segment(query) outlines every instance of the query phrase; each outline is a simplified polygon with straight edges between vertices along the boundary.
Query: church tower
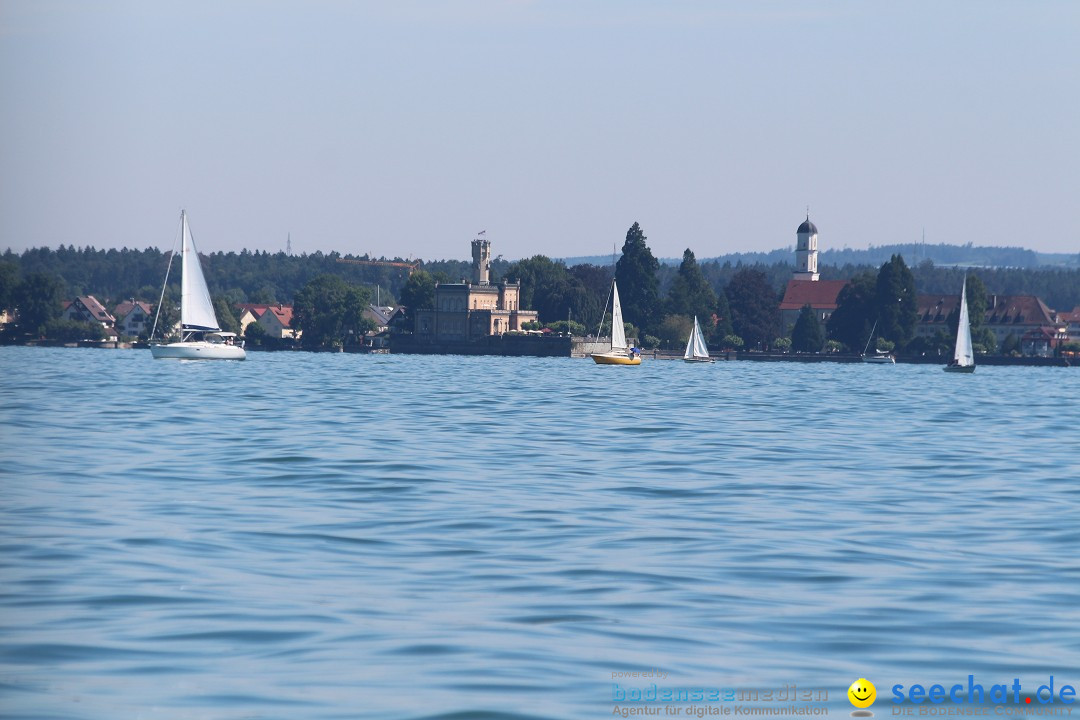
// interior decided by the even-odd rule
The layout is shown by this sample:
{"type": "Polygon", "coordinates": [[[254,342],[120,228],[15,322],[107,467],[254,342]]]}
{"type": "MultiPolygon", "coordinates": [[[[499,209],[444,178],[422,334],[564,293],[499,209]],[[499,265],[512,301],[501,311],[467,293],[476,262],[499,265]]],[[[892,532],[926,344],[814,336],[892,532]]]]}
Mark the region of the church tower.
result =
{"type": "Polygon", "coordinates": [[[490,283],[491,242],[484,238],[477,238],[472,241],[473,275],[473,283],[480,285],[486,285],[490,283]]]}
{"type": "Polygon", "coordinates": [[[796,269],[794,273],[794,280],[811,281],[818,281],[820,277],[818,271],[818,231],[816,227],[809,219],[809,215],[807,212],[807,219],[797,228],[796,261],[796,269]]]}

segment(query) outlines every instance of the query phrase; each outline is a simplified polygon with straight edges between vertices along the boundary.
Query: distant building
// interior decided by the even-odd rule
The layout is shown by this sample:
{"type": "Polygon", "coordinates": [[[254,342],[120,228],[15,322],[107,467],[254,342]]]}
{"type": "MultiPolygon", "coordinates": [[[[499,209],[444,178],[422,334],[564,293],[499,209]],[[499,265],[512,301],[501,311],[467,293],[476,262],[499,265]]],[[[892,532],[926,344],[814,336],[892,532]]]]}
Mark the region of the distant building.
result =
{"type": "Polygon", "coordinates": [[[371,304],[363,313],[363,317],[372,321],[376,327],[376,332],[385,332],[389,327],[393,319],[402,312],[400,308],[396,308],[389,306],[382,306],[371,304]]]}
{"type": "Polygon", "coordinates": [[[848,281],[821,281],[818,269],[818,230],[807,214],[807,218],[797,229],[796,258],[796,268],[786,288],[780,307],[782,327],[782,334],[789,335],[803,307],[809,305],[823,327],[837,307],[837,298],[843,287],[847,285],[848,281]]]}
{"type": "Polygon", "coordinates": [[[491,241],[479,238],[472,241],[473,277],[472,282],[436,284],[435,293],[435,308],[416,310],[414,333],[418,342],[468,341],[514,331],[520,331],[524,323],[536,321],[538,317],[537,311],[523,310],[519,308],[520,284],[515,281],[504,281],[497,284],[490,284],[491,241]]]}
{"type": "MultiPolygon", "coordinates": [[[[1068,339],[1069,314],[1055,312],[1036,296],[1028,295],[988,295],[983,324],[993,332],[998,348],[1012,334],[1021,345],[1021,352],[1026,355],[1052,355],[1054,350],[1068,339]]],[[[950,336],[954,331],[948,326],[948,317],[959,307],[960,295],[931,295],[919,294],[916,301],[918,320],[916,336],[921,337],[931,337],[940,330],[950,336]]]]}
{"type": "Polygon", "coordinates": [[[300,337],[292,327],[293,310],[292,306],[284,305],[280,304],[267,306],[260,316],[257,321],[266,331],[268,336],[277,339],[282,339],[300,337]]]}
{"type": "Polygon", "coordinates": [[[117,330],[123,335],[130,337],[137,337],[150,330],[154,311],[149,303],[142,301],[137,301],[132,298],[119,303],[114,309],[113,314],[117,320],[117,330]]]}
{"type": "Polygon", "coordinates": [[[265,304],[240,304],[236,306],[239,312],[237,318],[241,328],[239,335],[245,335],[249,325],[258,321],[261,316],[265,313],[269,305],[265,304]]]}
{"type": "Polygon", "coordinates": [[[1080,341],[1080,304],[1071,311],[1067,312],[1059,313],[1059,320],[1066,324],[1066,332],[1070,341],[1080,341]]]}
{"type": "Polygon", "coordinates": [[[79,296],[75,300],[64,303],[62,315],[63,319],[100,324],[104,328],[113,330],[117,319],[108,312],[102,304],[94,296],[79,296]]]}

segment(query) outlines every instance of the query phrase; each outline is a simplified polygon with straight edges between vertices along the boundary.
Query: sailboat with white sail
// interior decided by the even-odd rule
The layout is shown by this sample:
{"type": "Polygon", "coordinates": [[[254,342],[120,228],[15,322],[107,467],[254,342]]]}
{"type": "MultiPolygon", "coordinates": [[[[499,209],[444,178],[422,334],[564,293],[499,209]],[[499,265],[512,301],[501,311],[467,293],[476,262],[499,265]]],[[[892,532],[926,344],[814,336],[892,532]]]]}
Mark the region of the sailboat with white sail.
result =
{"type": "Polygon", "coordinates": [[[687,362],[704,362],[709,363],[716,362],[709,355],[699,323],[696,314],[694,317],[694,326],[685,350],[683,359],[687,362]]]}
{"type": "Polygon", "coordinates": [[[181,308],[180,341],[167,343],[154,343],[152,339],[156,329],[172,263],[171,257],[151,335],[151,353],[154,358],[195,359],[221,359],[242,360],[246,358],[246,353],[242,345],[235,344],[235,333],[222,331],[217,320],[196,248],[189,228],[186,212],[181,211],[182,236],[181,259],[181,308]]]}
{"type": "Polygon", "coordinates": [[[877,319],[875,322],[861,358],[862,362],[874,364],[895,364],[895,357],[889,353],[877,351],[872,355],[867,354],[868,349],[876,331],[877,319]]]}
{"type": "MultiPolygon", "coordinates": [[[[612,314],[611,341],[610,351],[603,353],[595,353],[591,355],[595,363],[611,365],[641,365],[641,359],[640,354],[636,348],[629,347],[626,339],[621,307],[616,281],[613,278],[612,287],[612,314]]],[[[601,327],[604,322],[601,318],[601,327]]]]}
{"type": "Polygon", "coordinates": [[[943,368],[946,372],[971,373],[975,372],[975,366],[970,328],[969,312],[966,300],[966,277],[965,277],[961,295],[959,320],[953,361],[943,368]]]}

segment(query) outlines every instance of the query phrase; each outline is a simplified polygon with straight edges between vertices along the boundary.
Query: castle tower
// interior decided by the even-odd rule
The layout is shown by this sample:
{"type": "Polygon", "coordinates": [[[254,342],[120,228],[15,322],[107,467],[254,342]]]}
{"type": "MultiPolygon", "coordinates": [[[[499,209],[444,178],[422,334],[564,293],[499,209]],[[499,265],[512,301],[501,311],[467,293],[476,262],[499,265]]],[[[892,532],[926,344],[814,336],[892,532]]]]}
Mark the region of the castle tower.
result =
{"type": "Polygon", "coordinates": [[[818,264],[818,230],[810,220],[807,212],[807,219],[797,228],[796,261],[796,269],[794,273],[794,280],[819,281],[818,264]]]}
{"type": "Polygon", "coordinates": [[[488,285],[490,281],[491,245],[490,241],[484,238],[477,238],[472,241],[473,275],[473,283],[481,285],[488,285]]]}

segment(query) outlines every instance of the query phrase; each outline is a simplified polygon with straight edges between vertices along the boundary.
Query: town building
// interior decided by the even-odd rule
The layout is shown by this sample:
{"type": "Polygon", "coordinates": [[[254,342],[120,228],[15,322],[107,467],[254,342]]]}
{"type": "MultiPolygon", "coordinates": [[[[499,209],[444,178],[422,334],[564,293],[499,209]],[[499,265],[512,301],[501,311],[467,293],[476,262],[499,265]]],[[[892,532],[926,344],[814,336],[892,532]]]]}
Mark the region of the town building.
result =
{"type": "Polygon", "coordinates": [[[249,325],[258,321],[260,317],[264,314],[269,306],[268,304],[259,304],[243,303],[236,306],[238,313],[237,318],[240,325],[240,336],[245,335],[249,325]]]}
{"type": "Polygon", "coordinates": [[[537,311],[523,310],[519,306],[520,282],[505,280],[493,285],[490,280],[491,242],[485,238],[478,238],[472,241],[473,277],[471,282],[464,280],[460,283],[440,283],[435,286],[435,308],[418,309],[415,313],[414,335],[418,342],[454,342],[469,341],[521,330],[524,323],[536,321],[538,317],[537,311]]]}
{"type": "Polygon", "coordinates": [[[100,324],[104,328],[113,330],[117,321],[94,296],[79,296],[75,300],[64,303],[61,318],[68,320],[100,324]]]}
{"type": "Polygon", "coordinates": [[[796,257],[796,268],[786,288],[780,307],[782,330],[782,335],[789,335],[803,307],[809,305],[823,327],[836,309],[838,296],[843,287],[847,285],[848,281],[821,281],[818,269],[818,230],[807,214],[806,220],[797,228],[796,257]]]}
{"type": "Polygon", "coordinates": [[[121,335],[135,338],[149,333],[153,319],[153,311],[149,302],[139,301],[132,298],[119,303],[114,309],[113,314],[117,321],[117,329],[121,335]]]}
{"type": "Polygon", "coordinates": [[[299,336],[292,327],[293,310],[292,306],[284,305],[280,304],[267,306],[256,321],[265,329],[267,336],[277,339],[295,338],[299,336]]]}
{"type": "MultiPolygon", "coordinates": [[[[983,325],[992,331],[999,350],[1010,335],[1020,344],[1022,355],[1051,356],[1058,346],[1066,342],[1069,336],[1069,314],[1053,312],[1039,297],[1029,295],[988,295],[983,325]]],[[[940,330],[950,337],[955,331],[948,324],[948,317],[958,310],[960,295],[935,295],[919,294],[916,301],[918,320],[916,337],[932,337],[940,330]]]]}

